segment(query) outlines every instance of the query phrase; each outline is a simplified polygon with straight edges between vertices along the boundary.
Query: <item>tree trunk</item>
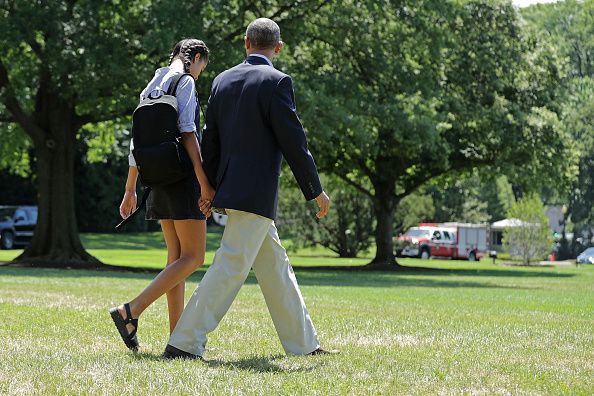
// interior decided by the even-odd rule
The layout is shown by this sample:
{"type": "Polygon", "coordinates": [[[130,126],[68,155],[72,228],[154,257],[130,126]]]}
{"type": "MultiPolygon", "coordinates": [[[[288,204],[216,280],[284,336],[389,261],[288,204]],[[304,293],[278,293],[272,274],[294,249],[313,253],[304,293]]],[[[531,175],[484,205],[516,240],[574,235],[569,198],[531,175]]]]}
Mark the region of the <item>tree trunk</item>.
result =
{"type": "Polygon", "coordinates": [[[36,168],[38,191],[38,220],[32,241],[21,255],[15,259],[16,263],[42,267],[96,268],[101,265],[100,261],[85,251],[80,240],[76,220],[74,200],[74,164],[76,145],[76,129],[72,121],[74,115],[73,111],[54,109],[49,118],[49,124],[46,129],[44,140],[35,142],[36,168]]]}
{"type": "Polygon", "coordinates": [[[390,183],[378,183],[374,185],[376,195],[373,200],[374,211],[377,223],[375,232],[376,252],[376,256],[366,267],[370,269],[387,270],[394,270],[402,268],[396,261],[393,250],[393,218],[395,206],[395,200],[393,190],[390,183]]]}

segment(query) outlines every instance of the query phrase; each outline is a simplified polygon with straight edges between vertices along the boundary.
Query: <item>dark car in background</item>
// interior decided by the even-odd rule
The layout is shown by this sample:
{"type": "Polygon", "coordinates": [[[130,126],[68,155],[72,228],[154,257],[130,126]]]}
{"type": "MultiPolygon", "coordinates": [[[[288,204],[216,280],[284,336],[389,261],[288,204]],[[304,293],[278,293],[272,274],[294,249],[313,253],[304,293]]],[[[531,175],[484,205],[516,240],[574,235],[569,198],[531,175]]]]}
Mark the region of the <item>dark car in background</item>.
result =
{"type": "Polygon", "coordinates": [[[37,222],[38,206],[0,206],[0,248],[5,249],[11,249],[18,245],[20,246],[27,245],[31,240],[37,222]]]}

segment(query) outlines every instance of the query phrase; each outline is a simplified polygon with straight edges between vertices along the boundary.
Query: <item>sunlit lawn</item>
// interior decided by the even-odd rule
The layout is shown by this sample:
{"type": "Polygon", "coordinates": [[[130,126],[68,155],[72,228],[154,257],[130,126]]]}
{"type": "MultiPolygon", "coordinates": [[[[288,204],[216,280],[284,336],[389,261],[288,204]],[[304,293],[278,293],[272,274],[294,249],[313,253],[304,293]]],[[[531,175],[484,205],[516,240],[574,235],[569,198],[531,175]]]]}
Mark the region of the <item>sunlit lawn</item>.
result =
{"type": "MultiPolygon", "coordinates": [[[[155,274],[143,273],[32,269],[0,267],[0,394],[271,394],[365,395],[390,394],[594,394],[594,266],[514,267],[494,265],[488,260],[477,262],[402,259],[402,264],[432,268],[399,273],[297,269],[295,273],[324,347],[341,349],[341,355],[326,357],[285,357],[255,279],[252,274],[220,326],[211,335],[204,361],[164,361],[159,358],[166,343],[168,326],[165,299],[160,299],[147,310],[140,323],[141,353],[128,353],[113,327],[106,309],[130,298],[144,287],[155,274]]],[[[107,263],[161,267],[165,253],[158,233],[117,236],[83,235],[86,247],[107,263]]],[[[343,260],[327,257],[329,252],[319,249],[291,254],[293,263],[335,265],[343,260]]],[[[187,283],[187,298],[205,272],[202,268],[187,283]]],[[[216,247],[220,235],[209,235],[209,251],[216,247]]],[[[348,263],[365,263],[368,258],[348,263]]]]}
{"type": "MultiPolygon", "coordinates": [[[[144,233],[88,234],[81,234],[82,243],[88,251],[103,262],[108,264],[135,267],[162,268],[165,264],[167,255],[166,248],[161,232],[146,232],[144,233]]],[[[369,262],[369,258],[339,259],[333,252],[320,248],[307,248],[289,252],[293,266],[311,266],[362,265],[369,262]]],[[[207,236],[207,251],[205,261],[207,266],[211,263],[221,238],[222,228],[215,226],[209,226],[207,236]]],[[[21,253],[22,249],[0,250],[0,262],[12,260],[21,253]]],[[[283,243],[291,251],[291,241],[287,240],[283,243]]]]}

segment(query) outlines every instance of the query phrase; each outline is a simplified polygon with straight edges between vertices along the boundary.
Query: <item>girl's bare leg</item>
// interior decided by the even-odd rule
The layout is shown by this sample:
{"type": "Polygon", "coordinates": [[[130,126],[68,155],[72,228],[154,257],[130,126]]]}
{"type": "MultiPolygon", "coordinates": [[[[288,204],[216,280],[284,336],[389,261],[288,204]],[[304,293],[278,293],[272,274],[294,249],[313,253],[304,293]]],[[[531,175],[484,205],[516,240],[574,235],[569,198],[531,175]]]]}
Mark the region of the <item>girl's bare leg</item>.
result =
{"type": "MultiPolygon", "coordinates": [[[[164,294],[168,292],[182,282],[200,266],[204,263],[204,259],[206,243],[206,221],[202,220],[173,220],[175,231],[180,244],[180,255],[178,259],[168,264],[142,292],[135,298],[129,302],[132,315],[135,318],[141,315],[144,310],[157,299],[164,294]]],[[[126,313],[123,305],[118,308],[122,317],[126,318],[126,313]]],[[[183,293],[181,296],[181,304],[177,304],[176,299],[176,310],[179,305],[183,308],[183,293]]],[[[181,314],[181,309],[178,316],[173,319],[176,324],[181,314]]],[[[128,325],[129,332],[134,329],[133,325],[128,325]]],[[[172,313],[170,310],[170,323],[172,313]]]]}
{"type": "MultiPolygon", "coordinates": [[[[204,264],[206,244],[206,221],[192,221],[192,223],[182,220],[174,220],[173,223],[180,246],[180,256],[198,257],[198,267],[204,264]],[[195,229],[195,222],[198,222],[198,230],[195,229]]],[[[173,292],[176,288],[175,303],[169,305],[170,329],[170,334],[172,333],[183,311],[185,304],[184,294],[185,290],[185,279],[169,292],[173,292]]]]}
{"type": "MultiPolygon", "coordinates": [[[[185,281],[182,281],[166,292],[169,318],[170,334],[173,331],[184,307],[184,301],[185,281]]],[[[167,248],[168,253],[167,260],[167,265],[171,264],[180,258],[181,254],[181,249],[180,242],[176,233],[173,220],[161,220],[160,222],[167,248]]]]}

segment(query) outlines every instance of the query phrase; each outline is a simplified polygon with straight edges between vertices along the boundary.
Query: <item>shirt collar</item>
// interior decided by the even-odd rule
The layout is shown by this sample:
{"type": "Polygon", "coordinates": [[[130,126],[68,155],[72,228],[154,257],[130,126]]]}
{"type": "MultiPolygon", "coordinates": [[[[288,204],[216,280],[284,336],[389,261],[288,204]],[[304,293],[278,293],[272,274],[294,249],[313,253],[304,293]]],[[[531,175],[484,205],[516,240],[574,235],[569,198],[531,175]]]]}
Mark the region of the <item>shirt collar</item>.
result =
{"type": "Polygon", "coordinates": [[[269,66],[273,66],[272,61],[267,57],[261,54],[253,53],[248,56],[254,56],[259,57],[265,59],[269,66]]]}

